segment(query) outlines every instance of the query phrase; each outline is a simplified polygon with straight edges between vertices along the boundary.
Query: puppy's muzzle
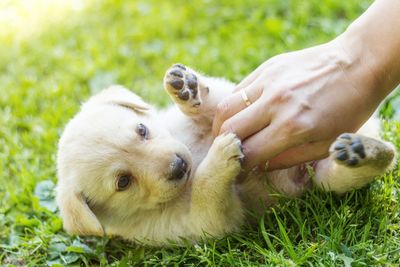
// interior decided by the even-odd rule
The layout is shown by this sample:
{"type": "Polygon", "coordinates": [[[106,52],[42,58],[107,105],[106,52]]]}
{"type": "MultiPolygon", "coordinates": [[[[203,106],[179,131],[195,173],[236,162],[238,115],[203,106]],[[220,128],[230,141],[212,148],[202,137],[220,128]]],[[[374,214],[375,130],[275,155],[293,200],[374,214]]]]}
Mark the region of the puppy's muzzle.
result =
{"type": "Polygon", "coordinates": [[[172,166],[172,170],[170,175],[169,180],[173,181],[177,181],[180,180],[185,177],[186,174],[188,170],[188,165],[187,161],[180,156],[179,155],[175,155],[175,159],[173,161],[172,166]]]}

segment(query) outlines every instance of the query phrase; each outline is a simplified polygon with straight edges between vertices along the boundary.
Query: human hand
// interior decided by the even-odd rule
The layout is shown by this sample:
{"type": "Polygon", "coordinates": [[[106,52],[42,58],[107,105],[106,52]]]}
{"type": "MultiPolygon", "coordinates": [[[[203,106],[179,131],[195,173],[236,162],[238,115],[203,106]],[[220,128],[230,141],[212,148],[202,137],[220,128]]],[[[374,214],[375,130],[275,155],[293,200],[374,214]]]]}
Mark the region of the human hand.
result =
{"type": "Polygon", "coordinates": [[[385,95],[375,89],[378,81],[366,63],[360,67],[360,58],[348,53],[343,48],[342,39],[338,38],[330,43],[295,52],[279,55],[268,60],[260,66],[239,84],[232,95],[223,100],[218,106],[213,126],[213,136],[226,132],[235,132],[243,142],[243,148],[245,156],[245,168],[250,169],[257,165],[262,165],[269,161],[268,170],[286,168],[301,163],[326,157],[328,153],[329,146],[338,135],[344,132],[354,132],[368,119],[385,95]],[[252,104],[247,107],[241,95],[239,90],[244,90],[252,104]]]}

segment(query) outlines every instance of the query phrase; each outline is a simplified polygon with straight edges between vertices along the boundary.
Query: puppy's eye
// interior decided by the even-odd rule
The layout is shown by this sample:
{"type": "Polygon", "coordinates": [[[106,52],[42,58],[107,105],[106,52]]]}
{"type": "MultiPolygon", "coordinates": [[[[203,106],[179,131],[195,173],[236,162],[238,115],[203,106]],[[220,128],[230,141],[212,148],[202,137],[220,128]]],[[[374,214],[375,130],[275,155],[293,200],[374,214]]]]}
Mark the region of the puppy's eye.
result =
{"type": "Polygon", "coordinates": [[[149,132],[147,127],[141,123],[137,125],[136,131],[138,134],[140,136],[145,139],[149,138],[148,137],[149,132]]]}
{"type": "Polygon", "coordinates": [[[124,174],[119,176],[116,182],[116,190],[118,191],[122,191],[127,189],[131,183],[132,181],[132,176],[128,174],[124,174]]]}

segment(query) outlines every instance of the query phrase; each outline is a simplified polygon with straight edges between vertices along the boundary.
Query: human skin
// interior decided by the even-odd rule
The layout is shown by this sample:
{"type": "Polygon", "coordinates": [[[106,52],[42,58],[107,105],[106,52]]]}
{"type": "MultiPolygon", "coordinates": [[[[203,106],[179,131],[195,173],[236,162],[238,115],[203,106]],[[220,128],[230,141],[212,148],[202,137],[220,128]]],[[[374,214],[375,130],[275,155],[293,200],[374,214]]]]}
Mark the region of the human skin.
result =
{"type": "Polygon", "coordinates": [[[355,132],[372,114],[379,104],[400,82],[400,9],[400,0],[376,0],[369,9],[350,25],[344,33],[328,43],[302,50],[278,55],[266,61],[241,82],[232,94],[219,103],[213,126],[213,136],[226,132],[233,132],[242,140],[245,157],[245,168],[250,169],[256,166],[264,166],[268,161],[268,170],[280,169],[306,162],[327,157],[329,146],[338,135],[344,132],[355,132]],[[247,107],[239,90],[244,90],[252,104],[247,107]]]}

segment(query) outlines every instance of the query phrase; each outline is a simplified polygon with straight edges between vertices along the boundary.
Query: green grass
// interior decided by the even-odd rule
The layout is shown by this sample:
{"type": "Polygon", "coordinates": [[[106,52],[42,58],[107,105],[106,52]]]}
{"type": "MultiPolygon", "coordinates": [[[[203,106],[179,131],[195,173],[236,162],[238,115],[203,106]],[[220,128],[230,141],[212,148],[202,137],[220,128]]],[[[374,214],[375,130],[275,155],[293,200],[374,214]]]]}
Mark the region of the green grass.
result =
{"type": "MultiPolygon", "coordinates": [[[[78,111],[80,103],[109,83],[120,83],[133,90],[155,105],[164,107],[170,101],[162,89],[163,72],[174,62],[181,62],[211,75],[226,77],[237,82],[266,59],[278,53],[302,48],[330,40],[339,33],[370,4],[371,0],[348,1],[336,0],[323,1],[315,0],[272,0],[170,1],[88,1],[85,6],[72,7],[65,3],[60,7],[50,1],[38,0],[31,10],[26,6],[27,0],[14,1],[8,0],[0,3],[0,128],[0,264],[13,266],[68,265],[101,265],[124,266],[137,265],[178,266],[185,265],[251,266],[268,265],[291,266],[349,266],[396,265],[400,263],[400,182],[398,169],[384,176],[369,186],[341,197],[316,191],[311,192],[301,199],[287,201],[272,210],[266,211],[258,226],[246,226],[241,234],[185,248],[154,248],[142,247],[118,240],[72,237],[64,232],[54,204],[55,162],[57,140],[67,121],[78,111]]],[[[400,123],[389,119],[384,125],[384,137],[400,147],[400,123]]],[[[393,96],[380,113],[386,117],[400,118],[396,110],[400,97],[393,96]]]]}

